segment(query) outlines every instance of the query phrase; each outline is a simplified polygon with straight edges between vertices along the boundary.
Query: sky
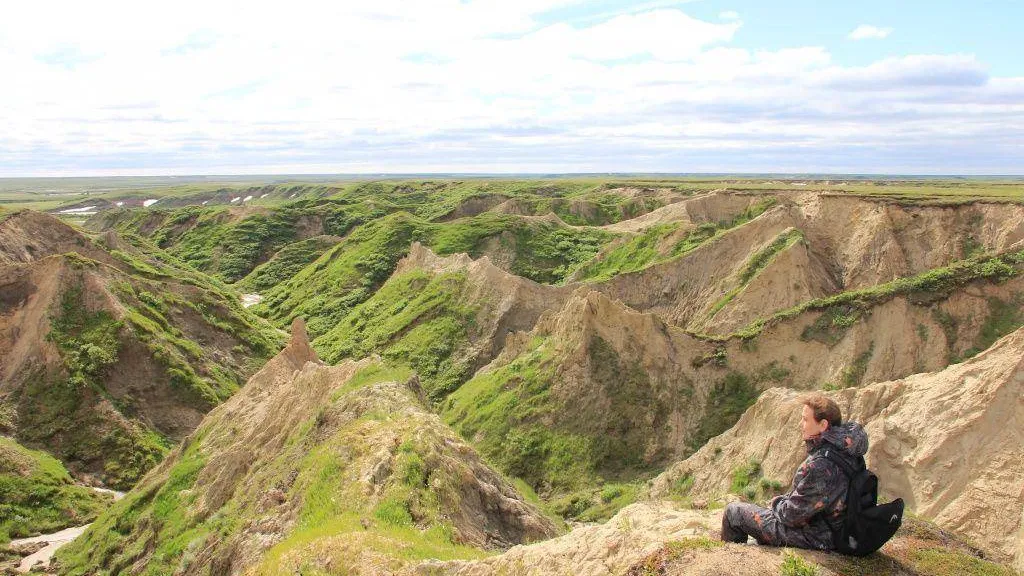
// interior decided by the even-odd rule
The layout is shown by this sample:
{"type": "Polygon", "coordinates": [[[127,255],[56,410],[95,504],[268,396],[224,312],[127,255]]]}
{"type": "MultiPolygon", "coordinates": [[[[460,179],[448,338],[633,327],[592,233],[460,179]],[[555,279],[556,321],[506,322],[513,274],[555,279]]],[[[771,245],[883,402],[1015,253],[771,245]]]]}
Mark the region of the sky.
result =
{"type": "Polygon", "coordinates": [[[0,177],[30,176],[321,173],[565,173],[588,172],[966,174],[1024,174],[1024,43],[1018,26],[1024,19],[1023,1],[662,0],[423,0],[226,2],[185,0],[166,2],[6,2],[0,22],[0,177]]]}

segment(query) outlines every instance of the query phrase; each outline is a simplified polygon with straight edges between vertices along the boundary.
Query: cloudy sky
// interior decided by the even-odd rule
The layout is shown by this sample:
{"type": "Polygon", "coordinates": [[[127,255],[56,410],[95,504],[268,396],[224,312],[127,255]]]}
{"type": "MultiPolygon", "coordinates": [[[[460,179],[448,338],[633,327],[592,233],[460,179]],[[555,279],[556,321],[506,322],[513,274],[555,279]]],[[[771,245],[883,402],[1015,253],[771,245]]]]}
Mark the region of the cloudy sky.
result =
{"type": "Polygon", "coordinates": [[[183,0],[164,2],[5,2],[0,25],[0,176],[281,173],[448,172],[779,172],[1024,174],[1024,76],[1023,1],[733,0],[652,1],[501,0],[424,0],[224,2],[183,0]]]}

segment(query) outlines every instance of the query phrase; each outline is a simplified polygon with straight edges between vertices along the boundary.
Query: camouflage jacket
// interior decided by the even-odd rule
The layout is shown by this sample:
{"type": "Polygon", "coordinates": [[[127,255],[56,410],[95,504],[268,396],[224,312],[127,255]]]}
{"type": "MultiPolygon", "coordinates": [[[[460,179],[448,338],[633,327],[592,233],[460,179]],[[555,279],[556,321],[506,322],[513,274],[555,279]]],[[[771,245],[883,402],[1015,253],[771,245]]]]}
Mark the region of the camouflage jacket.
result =
{"type": "Polygon", "coordinates": [[[868,448],[868,437],[862,426],[854,421],[827,429],[821,436],[806,442],[809,455],[798,469],[789,492],[772,500],[771,509],[783,524],[789,528],[808,529],[831,542],[831,529],[840,527],[845,509],[849,481],[838,465],[828,459],[825,454],[826,449],[835,450],[852,465],[856,466],[868,448]]]}

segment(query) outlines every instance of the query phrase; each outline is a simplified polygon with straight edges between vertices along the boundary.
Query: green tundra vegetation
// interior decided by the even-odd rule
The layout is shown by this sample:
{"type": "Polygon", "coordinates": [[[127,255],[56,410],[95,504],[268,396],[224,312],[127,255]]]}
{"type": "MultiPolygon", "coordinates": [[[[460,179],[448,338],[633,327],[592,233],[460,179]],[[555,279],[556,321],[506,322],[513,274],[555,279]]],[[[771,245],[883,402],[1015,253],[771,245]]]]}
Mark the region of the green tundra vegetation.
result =
{"type": "MultiPolygon", "coordinates": [[[[103,382],[132,344],[152,358],[179,398],[206,411],[233,395],[282,343],[282,332],[296,318],[304,318],[314,347],[328,364],[378,354],[382,361],[354,377],[332,402],[379,382],[416,377],[429,407],[540,506],[566,519],[601,522],[643,495],[646,481],[668,463],[666,453],[650,454],[644,441],[666,426],[675,401],[701,406],[682,450],[693,451],[734,424],[764,387],[788,382],[789,373],[774,365],[746,373],[731,365],[725,353],[732,341],[751,351],[766,328],[796,320],[801,339],[834,347],[875,308],[898,297],[929,309],[947,341],[954,342],[962,321],[936,306],[968,287],[1004,284],[1024,273],[1024,251],[990,253],[975,234],[958,241],[959,259],[913,276],[804,302],[785,310],[766,313],[735,333],[721,336],[690,334],[702,347],[691,362],[702,383],[663,382],[595,334],[587,334],[585,359],[548,336],[536,336],[516,355],[480,373],[478,316],[484,305],[464,299],[470,281],[464,271],[395,270],[417,241],[441,256],[464,253],[541,284],[601,287],[652,267],[682,265],[784,211],[787,191],[857,197],[888,206],[1024,204],[1022,181],[807,179],[799,189],[779,179],[632,176],[531,179],[491,178],[208,184],[123,189],[60,201],[60,208],[88,198],[123,199],[160,198],[152,208],[103,210],[84,225],[93,231],[117,230],[119,241],[108,247],[102,233],[91,240],[117,260],[117,270],[77,253],[64,256],[78,268],[104,271],[120,312],[87,309],[79,291],[67,290],[54,313],[49,341],[60,354],[61,375],[34,374],[25,388],[39,409],[21,415],[19,425],[37,431],[19,441],[34,446],[58,433],[69,439],[55,455],[64,460],[100,458],[112,486],[129,488],[173,448],[175,442],[141,421],[135,401],[113,397],[103,382]],[[707,221],[658,223],[638,230],[614,225],[694,196],[722,189],[745,193],[746,208],[717,213],[707,221]],[[615,409],[597,413],[558,392],[571,384],[566,365],[583,363],[583,380],[615,409]],[[108,399],[133,425],[112,430],[95,426],[83,405],[108,399]],[[244,311],[239,293],[258,292],[263,301],[244,311]],[[653,392],[675,386],[671,401],[653,392]]],[[[289,442],[292,458],[302,462],[292,489],[303,497],[296,531],[269,551],[256,573],[276,573],[291,554],[328,534],[364,534],[371,547],[385,548],[399,541],[408,558],[467,558],[482,553],[457,544],[424,474],[425,445],[391,413],[366,414],[324,445],[313,440],[323,414],[314,414],[289,442]],[[380,499],[364,506],[336,480],[342,463],[332,456],[363,432],[386,425],[399,427],[395,479],[380,499]]],[[[174,572],[195,561],[195,543],[237,535],[253,512],[240,500],[209,517],[196,516],[196,483],[206,463],[201,432],[192,436],[162,485],[130,493],[87,537],[61,551],[61,563],[80,574],[99,557],[117,572],[150,546],[157,548],[147,573],[174,572]]],[[[806,232],[792,227],[758,242],[738,264],[725,289],[708,297],[704,321],[711,321],[794,247],[809,246],[806,232]]],[[[1024,295],[991,297],[976,340],[950,347],[950,363],[970,357],[1024,324],[1024,295]]],[[[752,461],[731,472],[732,491],[750,500],[771,496],[782,488],[752,461]]],[[[874,356],[873,343],[850,359],[832,387],[860,385],[874,356]]],[[[59,207],[52,199],[7,195],[0,189],[0,218],[36,199],[45,208],[59,207]]],[[[673,493],[685,500],[690,487],[684,477],[673,493]]],[[[928,551],[914,562],[947,562],[928,551]]],[[[14,536],[29,528],[2,528],[14,536]]],[[[95,516],[84,508],[72,518],[95,516]]]]}
{"type": "Polygon", "coordinates": [[[488,245],[493,244],[494,250],[508,255],[512,272],[540,282],[558,283],[564,280],[574,266],[594,256],[602,243],[613,236],[598,229],[574,228],[548,221],[536,221],[521,216],[486,214],[441,224],[429,222],[406,212],[397,212],[357,227],[339,243],[289,279],[266,291],[263,301],[252,310],[283,327],[298,315],[307,319],[311,336],[319,337],[338,324],[355,307],[368,299],[393,273],[400,259],[406,255],[412,242],[421,242],[442,255],[465,252],[474,257],[484,256],[488,245]]]}
{"type": "Polygon", "coordinates": [[[330,331],[314,341],[325,361],[334,363],[342,359],[359,359],[376,352],[392,364],[408,366],[418,374],[428,397],[436,400],[444,397],[469,377],[469,366],[453,353],[468,341],[468,330],[472,330],[475,312],[459,299],[465,280],[465,274],[453,273],[431,276],[420,269],[392,278],[366,301],[357,306],[330,331]]]}
{"type": "Polygon", "coordinates": [[[110,505],[111,497],[88,488],[74,485],[68,472],[60,462],[45,452],[26,448],[8,437],[0,436],[0,546],[13,539],[52,532],[89,522],[110,505]]]}

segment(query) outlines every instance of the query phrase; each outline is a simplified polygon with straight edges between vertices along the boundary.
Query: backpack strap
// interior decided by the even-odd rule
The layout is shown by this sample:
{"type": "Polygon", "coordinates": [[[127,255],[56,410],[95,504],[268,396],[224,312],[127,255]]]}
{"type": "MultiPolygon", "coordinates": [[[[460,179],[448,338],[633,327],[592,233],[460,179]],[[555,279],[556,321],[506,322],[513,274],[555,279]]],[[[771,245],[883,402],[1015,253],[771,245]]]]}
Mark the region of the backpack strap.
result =
{"type": "Polygon", "coordinates": [[[866,467],[863,461],[863,457],[859,458],[860,470],[855,468],[844,458],[840,455],[838,449],[830,444],[825,447],[824,454],[826,458],[836,464],[848,479],[852,483],[853,477],[866,467]]]}

